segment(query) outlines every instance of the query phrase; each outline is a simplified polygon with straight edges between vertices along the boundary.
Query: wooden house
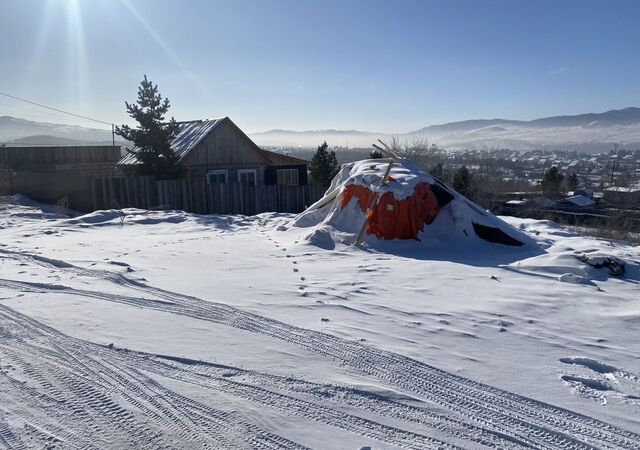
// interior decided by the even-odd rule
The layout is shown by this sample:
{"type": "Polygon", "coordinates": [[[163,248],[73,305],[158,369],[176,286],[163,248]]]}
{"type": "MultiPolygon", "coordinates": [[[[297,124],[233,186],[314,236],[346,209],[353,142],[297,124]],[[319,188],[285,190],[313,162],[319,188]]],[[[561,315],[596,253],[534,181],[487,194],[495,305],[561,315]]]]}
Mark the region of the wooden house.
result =
{"type": "MultiPolygon", "coordinates": [[[[178,122],[179,130],[171,145],[172,149],[176,153],[187,170],[190,177],[205,177],[209,184],[239,182],[257,185],[270,184],[293,185],[306,185],[308,161],[261,149],[237,126],[226,116],[221,119],[212,119],[178,122]]],[[[138,163],[136,156],[129,153],[118,162],[118,166],[123,170],[138,163]]]]}
{"type": "Polygon", "coordinates": [[[629,187],[623,187],[615,186],[605,189],[603,195],[604,201],[611,205],[630,206],[636,206],[640,205],[640,185],[636,185],[629,187]]]}

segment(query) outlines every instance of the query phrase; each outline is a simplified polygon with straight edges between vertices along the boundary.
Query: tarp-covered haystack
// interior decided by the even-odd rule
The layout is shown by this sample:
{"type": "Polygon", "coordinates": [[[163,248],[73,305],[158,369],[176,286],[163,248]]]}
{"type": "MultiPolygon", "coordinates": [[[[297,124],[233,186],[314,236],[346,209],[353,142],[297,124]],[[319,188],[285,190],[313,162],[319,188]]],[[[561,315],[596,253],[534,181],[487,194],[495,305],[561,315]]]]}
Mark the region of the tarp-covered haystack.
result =
{"type": "Polygon", "coordinates": [[[365,160],[343,165],[324,197],[294,219],[292,226],[311,228],[308,238],[314,241],[329,239],[347,244],[363,242],[376,238],[380,240],[411,239],[422,241],[465,241],[480,240],[507,246],[521,246],[535,243],[532,239],[469,200],[451,188],[405,159],[394,158],[365,160]]]}

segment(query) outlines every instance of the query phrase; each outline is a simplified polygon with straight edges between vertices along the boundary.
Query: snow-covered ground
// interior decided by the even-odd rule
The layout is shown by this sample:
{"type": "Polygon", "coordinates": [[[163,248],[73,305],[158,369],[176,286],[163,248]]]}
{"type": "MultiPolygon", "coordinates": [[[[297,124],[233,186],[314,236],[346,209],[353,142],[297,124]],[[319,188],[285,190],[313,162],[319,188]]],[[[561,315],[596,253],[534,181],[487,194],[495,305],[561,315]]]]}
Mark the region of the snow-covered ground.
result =
{"type": "Polygon", "coordinates": [[[414,241],[392,241],[362,249],[340,244],[316,246],[304,239],[308,230],[288,226],[290,215],[265,214],[254,217],[201,216],[174,211],[101,211],[69,220],[50,208],[19,198],[0,199],[0,448],[338,448],[342,449],[375,448],[640,448],[640,255],[637,247],[582,237],[550,222],[502,218],[537,240],[541,247],[509,248],[494,244],[417,246],[414,241]],[[575,257],[585,253],[614,255],[627,263],[626,277],[614,278],[602,270],[590,268],[575,257]]]}

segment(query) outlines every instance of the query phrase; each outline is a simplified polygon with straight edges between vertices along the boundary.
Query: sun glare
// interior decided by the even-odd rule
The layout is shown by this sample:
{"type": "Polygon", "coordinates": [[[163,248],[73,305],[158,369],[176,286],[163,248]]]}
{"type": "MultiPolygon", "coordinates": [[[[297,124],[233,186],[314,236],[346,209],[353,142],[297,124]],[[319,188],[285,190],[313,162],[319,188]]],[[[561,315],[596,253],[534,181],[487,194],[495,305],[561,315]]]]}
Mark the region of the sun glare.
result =
{"type": "Polygon", "coordinates": [[[25,86],[31,86],[41,77],[42,73],[50,71],[47,61],[47,55],[52,53],[55,40],[53,34],[55,30],[64,30],[64,48],[61,56],[65,61],[64,66],[66,70],[65,77],[68,81],[66,87],[67,100],[70,105],[81,108],[88,103],[88,90],[89,68],[87,59],[86,46],[81,7],[79,0],[47,0],[44,7],[44,12],[38,34],[35,40],[25,79],[25,86]]]}
{"type": "Polygon", "coordinates": [[[162,37],[151,25],[145,17],[133,6],[129,0],[121,0],[122,3],[131,14],[147,33],[169,58],[179,69],[192,85],[198,89],[202,94],[209,95],[209,90],[207,86],[196,78],[194,74],[188,68],[162,37]]]}
{"type": "Polygon", "coordinates": [[[70,95],[78,106],[82,106],[83,103],[87,101],[87,84],[89,76],[89,71],[87,62],[86,47],[80,2],[77,0],[65,0],[63,3],[66,9],[67,45],[67,50],[68,66],[71,70],[68,89],[70,95]]]}
{"type": "MultiPolygon", "coordinates": [[[[63,76],[67,80],[65,88],[67,103],[81,110],[90,103],[89,93],[90,67],[90,59],[100,58],[100,52],[93,50],[89,57],[85,21],[88,15],[95,13],[95,9],[101,6],[123,6],[116,9],[119,14],[129,15],[138,24],[137,28],[150,37],[166,56],[168,61],[176,67],[181,75],[203,96],[210,96],[210,89],[199,80],[167,42],[154,28],[146,17],[128,0],[107,3],[96,1],[84,2],[80,0],[45,0],[42,8],[43,12],[37,35],[34,40],[33,47],[24,79],[25,89],[38,81],[44,72],[49,72],[48,56],[54,53],[56,42],[54,38],[56,31],[63,30],[64,35],[60,56],[65,63],[63,76]]],[[[116,24],[121,27],[127,22],[120,17],[116,24]]]]}

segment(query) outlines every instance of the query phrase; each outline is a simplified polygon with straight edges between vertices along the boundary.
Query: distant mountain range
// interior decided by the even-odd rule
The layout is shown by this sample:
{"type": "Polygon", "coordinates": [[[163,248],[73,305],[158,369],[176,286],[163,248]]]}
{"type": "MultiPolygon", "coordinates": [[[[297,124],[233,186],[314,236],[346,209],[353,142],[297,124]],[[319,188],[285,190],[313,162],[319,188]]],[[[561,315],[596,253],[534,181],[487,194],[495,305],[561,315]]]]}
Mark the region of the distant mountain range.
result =
{"type": "Polygon", "coordinates": [[[9,116],[0,116],[0,143],[15,145],[75,145],[98,144],[112,144],[112,138],[111,131],[109,130],[90,128],[72,125],[57,124],[42,122],[37,122],[9,116]]]}
{"type": "MultiPolygon", "coordinates": [[[[434,125],[396,135],[401,141],[427,140],[445,148],[455,150],[499,147],[524,150],[535,148],[574,150],[587,152],[609,150],[614,143],[633,148],[640,148],[640,108],[630,107],[624,109],[568,116],[556,116],[527,121],[500,119],[486,119],[470,120],[434,125]]],[[[16,145],[74,145],[111,143],[111,132],[107,130],[31,121],[7,116],[0,116],[0,142],[16,145]]],[[[300,131],[276,129],[249,135],[258,145],[277,147],[314,147],[326,140],[331,146],[368,147],[378,138],[389,140],[394,136],[385,133],[353,130],[314,130],[300,131]]]]}
{"type": "MultiPolygon", "coordinates": [[[[623,109],[569,116],[556,116],[527,121],[500,119],[487,119],[469,120],[428,126],[417,130],[395,135],[402,141],[427,140],[453,150],[503,147],[502,148],[522,149],[543,148],[572,150],[592,152],[608,149],[615,143],[633,147],[640,147],[640,108],[631,107],[623,109]]],[[[259,145],[288,147],[295,146],[318,146],[324,139],[332,146],[367,147],[378,138],[389,140],[392,136],[384,133],[352,130],[315,130],[305,131],[271,130],[250,135],[259,145]]]]}

